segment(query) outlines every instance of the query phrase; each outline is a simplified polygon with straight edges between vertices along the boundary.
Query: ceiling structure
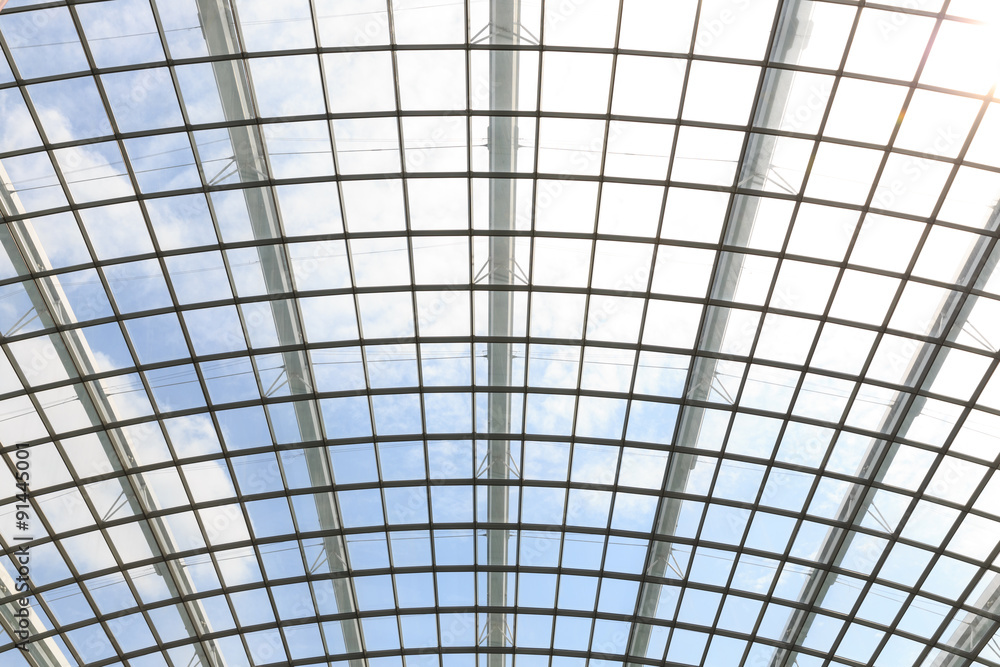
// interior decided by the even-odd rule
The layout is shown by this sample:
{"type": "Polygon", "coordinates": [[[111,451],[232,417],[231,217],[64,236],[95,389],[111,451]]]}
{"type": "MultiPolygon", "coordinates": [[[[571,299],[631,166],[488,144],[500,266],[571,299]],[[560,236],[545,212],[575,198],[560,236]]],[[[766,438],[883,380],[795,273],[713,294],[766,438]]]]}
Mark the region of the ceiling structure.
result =
{"type": "Polygon", "coordinates": [[[9,0],[0,16],[0,441],[8,474],[0,482],[0,663],[15,666],[231,667],[288,664],[362,667],[905,666],[1000,666],[1000,373],[1000,274],[997,270],[1000,185],[1000,9],[989,0],[377,0],[9,0]],[[30,550],[31,613],[24,652],[18,648],[18,559],[30,550]],[[24,460],[31,474],[27,528],[18,528],[16,472],[24,460]]]}

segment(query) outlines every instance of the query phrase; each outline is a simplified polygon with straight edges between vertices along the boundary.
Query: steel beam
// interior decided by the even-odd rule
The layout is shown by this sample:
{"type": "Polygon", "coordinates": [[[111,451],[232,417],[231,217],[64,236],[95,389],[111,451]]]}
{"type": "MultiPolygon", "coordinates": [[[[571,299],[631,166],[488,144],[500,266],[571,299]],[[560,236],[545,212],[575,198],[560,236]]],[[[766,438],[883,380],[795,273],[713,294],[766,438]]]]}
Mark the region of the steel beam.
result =
{"type": "MultiPolygon", "coordinates": [[[[899,449],[899,442],[880,439],[871,443],[855,476],[860,479],[881,482],[899,449]],[[880,455],[887,448],[884,458],[879,465],[880,455]]],[[[910,363],[904,385],[917,387],[921,376],[926,373],[923,384],[931,383],[939,372],[941,363],[938,354],[942,347],[940,343],[925,342],[910,363]]],[[[821,566],[839,566],[853,540],[854,530],[831,527],[815,560],[821,566]]],[[[867,487],[856,484],[842,501],[834,520],[838,524],[854,525],[857,517],[863,515],[871,505],[872,495],[865,493],[867,487]]],[[[956,283],[966,284],[980,274],[995,269],[987,254],[991,236],[983,235],[977,240],[956,283]]],[[[897,398],[888,409],[879,428],[880,432],[893,431],[897,422],[899,432],[905,431],[917,408],[927,401],[918,395],[906,413],[907,404],[904,398],[897,398]]],[[[1000,625],[991,619],[974,615],[968,627],[957,631],[953,640],[966,645],[973,645],[996,632],[1000,625]]],[[[823,600],[832,582],[824,569],[813,569],[804,586],[798,600],[813,607],[823,600]]],[[[946,322],[956,317],[952,328],[963,326],[969,314],[963,309],[969,295],[953,291],[942,303],[933,321],[946,322]]],[[[796,608],[787,622],[781,640],[795,645],[802,643],[810,630],[813,615],[796,608]]],[[[981,600],[984,609],[994,614],[1000,611],[999,579],[991,583],[981,600]]],[[[783,650],[776,653],[771,665],[789,667],[794,663],[795,653],[783,650]]],[[[934,667],[958,667],[966,659],[952,654],[950,658],[940,658],[933,663],[934,667]]],[[[985,229],[992,235],[1000,228],[1000,205],[998,203],[985,229]]]]}
{"type": "MultiPolygon", "coordinates": [[[[742,163],[737,186],[767,180],[767,174],[755,170],[762,164],[765,172],[772,166],[774,149],[773,138],[762,139],[751,135],[742,163]]],[[[756,198],[736,196],[726,226],[727,244],[742,247],[747,246],[759,206],[756,198]]],[[[773,50],[780,61],[792,47],[801,44],[799,12],[800,0],[790,0],[782,6],[773,50]]],[[[743,268],[741,256],[731,253],[721,253],[712,288],[711,299],[732,302],[743,268]]],[[[715,381],[718,359],[695,355],[685,399],[691,401],[709,401],[715,381]]],[[[697,349],[719,353],[729,322],[729,311],[719,308],[708,308],[697,349]]],[[[684,493],[698,456],[690,454],[673,454],[668,469],[665,491],[672,493],[684,493]]],[[[680,412],[676,445],[691,447],[698,441],[704,417],[703,408],[685,405],[680,412]]],[[[655,536],[669,537],[675,534],[683,501],[673,497],[663,497],[654,527],[655,536]]],[[[653,540],[646,576],[656,578],[665,577],[673,548],[672,540],[653,540]]],[[[647,581],[643,583],[639,596],[638,617],[654,618],[663,585],[647,581]]],[[[763,93],[755,116],[765,119],[783,108],[788,98],[788,89],[784,88],[763,93]]],[[[632,636],[629,655],[645,656],[650,640],[650,627],[645,624],[637,624],[632,636]]]]}
{"type": "MultiPolygon", "coordinates": [[[[255,240],[273,239],[277,243],[258,246],[258,254],[266,290],[271,294],[290,294],[294,291],[290,271],[283,253],[282,234],[274,207],[260,188],[247,188],[243,190],[255,240]]],[[[226,121],[253,120],[257,117],[250,92],[250,86],[241,59],[213,62],[213,69],[226,121]]],[[[234,55],[241,52],[234,17],[228,0],[196,0],[204,37],[211,55],[234,55]]],[[[266,160],[253,124],[230,127],[228,131],[234,153],[233,158],[241,180],[246,182],[261,181],[266,173],[266,160]]],[[[271,300],[271,310],[280,346],[300,345],[305,341],[295,300],[271,300]]],[[[309,363],[304,350],[282,353],[283,366],[290,392],[295,395],[310,395],[315,391],[309,363]]],[[[314,400],[294,402],[295,417],[302,441],[318,441],[324,438],[318,408],[314,400]]],[[[309,477],[313,486],[328,487],[335,483],[328,451],[322,447],[309,447],[304,450],[309,477]]],[[[335,493],[314,495],[320,525],[325,529],[336,529],[341,526],[335,493]]],[[[330,570],[347,570],[347,553],[342,539],[337,536],[323,538],[330,570]]],[[[345,578],[332,579],[338,609],[342,612],[356,612],[350,579],[345,578]]],[[[360,653],[364,650],[356,624],[344,624],[347,653],[360,653]]],[[[364,660],[350,660],[351,667],[363,667],[364,660]]]]}
{"type": "MultiPolygon", "coordinates": [[[[24,258],[39,270],[49,271],[53,268],[28,218],[9,224],[11,236],[4,239],[4,250],[23,276],[31,271],[24,258]]],[[[77,319],[57,277],[35,279],[37,291],[29,294],[36,313],[50,312],[60,324],[75,323],[77,319]]],[[[66,329],[62,337],[67,349],[58,351],[58,358],[70,376],[88,376],[100,372],[94,354],[80,329],[66,329]]],[[[115,478],[122,484],[122,495],[135,516],[145,516],[146,512],[160,509],[154,493],[145,485],[141,475],[136,475],[137,488],[134,492],[126,477],[115,478]]],[[[109,462],[118,461],[120,467],[128,469],[136,466],[133,443],[120,431],[108,429],[106,439],[101,439],[109,462]]],[[[23,654],[33,667],[60,667],[66,663],[66,658],[50,638],[30,642],[28,651],[23,654]]],[[[149,530],[142,530],[152,553],[176,552],[174,536],[168,524],[161,518],[148,519],[149,530]]],[[[172,596],[182,597],[196,591],[187,570],[173,560],[165,564],[168,573],[160,572],[172,596]]],[[[183,622],[191,637],[197,637],[212,631],[210,619],[201,602],[195,599],[186,606],[193,619],[184,616],[183,622]]],[[[25,211],[4,169],[0,165],[0,208],[5,215],[23,215],[25,211]]],[[[89,397],[100,416],[92,415],[92,419],[113,421],[116,417],[113,401],[99,383],[90,383],[89,397]]],[[[210,643],[207,648],[199,642],[194,642],[195,650],[203,667],[225,667],[225,661],[210,643]]],[[[39,626],[34,629],[40,634],[46,631],[39,626]]],[[[7,618],[0,617],[0,622],[7,623],[7,618]]]]}
{"type": "MultiPolygon", "coordinates": [[[[512,291],[490,290],[488,334],[492,340],[487,345],[488,371],[488,427],[489,433],[487,470],[489,479],[509,479],[510,451],[511,403],[512,345],[507,342],[492,342],[497,338],[509,338],[513,332],[512,291]],[[493,439],[493,434],[506,436],[493,439]]],[[[489,187],[489,228],[494,234],[490,236],[488,267],[490,285],[512,285],[514,273],[514,238],[508,233],[515,228],[515,179],[492,178],[489,187]]],[[[517,110],[518,67],[518,51],[509,49],[490,50],[490,109],[497,111],[517,110]]],[[[491,116],[489,124],[488,144],[490,171],[494,173],[512,173],[516,170],[518,124],[515,116],[491,116]]],[[[520,0],[490,0],[490,44],[507,46],[518,44],[520,0]]],[[[495,483],[487,488],[487,516],[491,523],[508,523],[508,485],[495,483]]],[[[506,566],[509,531],[504,529],[487,531],[487,563],[491,566],[506,566]]],[[[487,606],[498,608],[507,607],[507,572],[494,570],[487,573],[487,606]]],[[[504,647],[508,635],[504,612],[490,612],[487,619],[486,642],[489,647],[504,647]]],[[[488,667],[503,667],[505,655],[491,652],[488,657],[488,667]]]]}

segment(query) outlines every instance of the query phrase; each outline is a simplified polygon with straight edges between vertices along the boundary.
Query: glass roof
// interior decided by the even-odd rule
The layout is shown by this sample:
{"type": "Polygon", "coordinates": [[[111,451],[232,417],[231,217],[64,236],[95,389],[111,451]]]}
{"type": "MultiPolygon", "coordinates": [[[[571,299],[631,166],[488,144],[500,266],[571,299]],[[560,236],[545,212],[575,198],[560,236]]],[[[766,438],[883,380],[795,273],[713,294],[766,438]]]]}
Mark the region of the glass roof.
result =
{"type": "Polygon", "coordinates": [[[1000,4],[989,0],[79,0],[8,0],[0,18],[0,441],[6,473],[0,480],[0,662],[6,667],[242,667],[291,664],[335,667],[1000,666],[1000,247],[1000,50],[1000,4]]]}

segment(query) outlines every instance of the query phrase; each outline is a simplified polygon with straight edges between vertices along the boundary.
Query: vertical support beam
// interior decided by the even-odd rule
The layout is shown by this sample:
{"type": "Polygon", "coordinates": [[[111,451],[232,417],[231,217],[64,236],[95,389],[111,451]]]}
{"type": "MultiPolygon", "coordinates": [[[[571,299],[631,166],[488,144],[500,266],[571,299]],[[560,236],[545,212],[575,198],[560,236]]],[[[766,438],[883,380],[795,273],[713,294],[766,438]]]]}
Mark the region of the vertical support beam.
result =
{"type": "MultiPolygon", "coordinates": [[[[214,61],[213,66],[217,86],[226,120],[251,121],[257,117],[250,94],[250,85],[241,59],[214,61]]],[[[234,55],[240,53],[232,8],[228,0],[196,0],[203,33],[211,55],[234,55]]],[[[256,181],[266,174],[265,158],[254,124],[230,126],[229,133],[235,165],[242,181],[256,181]]],[[[255,239],[281,239],[281,230],[273,206],[260,188],[248,188],[243,190],[255,239]]],[[[291,269],[286,264],[280,244],[258,246],[258,252],[265,285],[269,294],[292,294],[291,269]]],[[[299,322],[299,312],[291,300],[271,301],[271,311],[280,346],[301,345],[304,338],[299,322]]],[[[290,391],[296,395],[307,396],[313,393],[310,365],[303,349],[281,354],[290,391]]],[[[324,439],[320,416],[315,400],[295,402],[294,411],[301,441],[314,442],[324,439]]],[[[331,487],[335,482],[327,448],[311,446],[303,450],[311,483],[318,487],[331,487]]],[[[329,530],[342,528],[335,497],[332,493],[315,495],[316,509],[321,528],[329,530]]],[[[332,571],[346,569],[347,553],[341,537],[333,535],[323,538],[324,548],[332,571]]],[[[341,612],[356,611],[350,579],[341,577],[332,580],[337,607],[341,612]]],[[[345,649],[351,654],[361,654],[364,647],[356,624],[344,624],[345,649]]],[[[350,667],[363,667],[365,661],[359,657],[349,661],[350,667]]]]}
{"type": "MultiPolygon", "coordinates": [[[[510,433],[511,398],[506,388],[511,386],[512,363],[510,342],[496,342],[495,338],[511,338],[513,331],[512,292],[501,289],[491,289],[489,296],[488,380],[491,391],[488,397],[488,428],[490,435],[510,433]]],[[[507,233],[514,229],[515,209],[515,181],[508,178],[492,178],[490,182],[489,224],[492,235],[489,242],[489,285],[495,286],[513,285],[514,263],[514,238],[507,233]]],[[[508,521],[508,488],[504,480],[509,479],[510,440],[491,438],[488,443],[488,478],[493,481],[487,491],[487,513],[489,522],[502,524],[508,521]]],[[[490,109],[499,112],[511,112],[517,109],[518,55],[516,50],[499,48],[490,52],[490,109]]],[[[495,174],[513,173],[516,167],[517,139],[517,118],[509,115],[490,117],[488,140],[490,171],[495,174]]],[[[520,0],[490,0],[490,44],[502,47],[517,44],[520,0]]],[[[508,530],[489,530],[487,538],[488,566],[507,565],[508,530]]],[[[507,605],[507,572],[492,571],[487,574],[487,605],[500,609],[507,605]]],[[[505,645],[506,625],[504,612],[492,612],[488,616],[486,638],[488,647],[501,647],[505,645]]],[[[503,653],[493,653],[488,656],[488,667],[504,667],[503,653]]]]}
{"type": "MultiPolygon", "coordinates": [[[[0,237],[0,249],[18,269],[18,275],[30,275],[29,263],[35,270],[50,271],[52,265],[29,220],[9,223],[8,233],[0,237]]],[[[53,313],[58,324],[78,322],[57,277],[34,279],[38,290],[28,293],[36,313],[53,313]]],[[[67,349],[59,352],[57,358],[71,377],[86,377],[98,372],[93,351],[80,329],[66,329],[62,337],[67,349]]],[[[31,641],[22,657],[33,667],[64,667],[70,664],[51,636],[43,639],[31,641]]],[[[102,444],[109,463],[117,461],[126,469],[136,466],[132,444],[128,438],[107,428],[102,444]]],[[[182,597],[196,591],[190,575],[173,560],[157,566],[157,572],[162,575],[172,597],[182,597]]],[[[125,479],[120,477],[123,497],[135,516],[146,516],[146,512],[159,509],[155,497],[138,475],[136,483],[142,502],[125,479]]],[[[173,533],[161,517],[148,518],[149,527],[142,531],[152,553],[159,553],[176,551],[173,533]]],[[[23,215],[25,211],[4,167],[0,163],[0,215],[23,215]]],[[[209,617],[200,601],[192,601],[181,621],[192,638],[212,631],[209,617]]],[[[204,644],[199,641],[192,644],[202,667],[225,667],[225,661],[212,644],[204,644]]],[[[113,418],[115,409],[110,397],[99,384],[95,383],[89,397],[98,411],[109,419],[113,418]]],[[[0,624],[12,638],[16,637],[14,620],[5,607],[0,616],[0,624]]],[[[11,596],[15,583],[0,569],[0,597],[11,596]]],[[[31,616],[31,637],[49,631],[31,616]]],[[[29,588],[28,595],[35,595],[29,588]]]]}
{"type": "MultiPolygon", "coordinates": [[[[901,446],[890,436],[894,431],[904,433],[912,420],[914,412],[926,402],[926,397],[918,396],[909,405],[903,397],[897,397],[887,410],[878,430],[887,436],[871,443],[855,476],[860,480],[869,480],[880,483],[901,446]],[[879,458],[885,448],[889,449],[879,464],[879,458]]],[[[826,576],[828,564],[839,567],[857,533],[848,528],[834,526],[830,528],[815,560],[820,567],[814,570],[803,585],[798,600],[813,609],[822,603],[833,581],[826,576]]],[[[1000,203],[995,208],[985,228],[990,235],[981,236],[969,253],[957,284],[972,284],[995,271],[989,251],[991,235],[1000,229],[1000,203]]],[[[925,342],[913,357],[903,386],[917,387],[929,385],[939,373],[941,365],[938,355],[943,348],[941,342],[925,342]]],[[[995,634],[1000,624],[988,617],[969,612],[967,625],[960,627],[951,635],[950,645],[970,651],[995,634]]],[[[858,482],[842,501],[835,517],[837,524],[853,526],[872,504],[871,483],[858,482]]],[[[970,297],[968,293],[953,291],[943,301],[932,321],[948,322],[954,317],[950,330],[962,329],[970,315],[965,306],[970,297]]],[[[800,608],[793,611],[788,620],[781,640],[796,645],[802,645],[811,628],[813,617],[800,608]]],[[[994,577],[978,600],[978,607],[994,615],[1000,606],[1000,577],[994,577]]],[[[773,657],[769,667],[793,667],[797,653],[787,649],[780,649],[773,657]]],[[[966,658],[951,653],[936,657],[932,667],[958,667],[970,663],[966,658]]]]}
{"type": "MultiPolygon", "coordinates": [[[[673,497],[665,497],[661,502],[653,533],[662,539],[653,541],[644,577],[656,579],[667,577],[674,544],[668,538],[676,533],[682,501],[673,497]]],[[[775,60],[783,61],[788,50],[803,43],[803,35],[799,32],[806,27],[799,20],[801,0],[786,0],[778,9],[778,22],[773,50],[775,60]]],[[[758,212],[758,202],[752,198],[736,196],[726,227],[726,244],[746,247],[758,212]]],[[[743,262],[738,255],[730,253],[721,258],[711,285],[711,298],[721,301],[732,301],[743,270],[743,262]]],[[[718,366],[718,359],[695,354],[685,401],[707,401],[710,397],[718,366]]],[[[754,170],[760,166],[769,167],[773,161],[774,141],[767,142],[751,137],[741,161],[737,187],[765,175],[754,176],[754,170]]],[[[729,321],[728,311],[720,308],[709,308],[696,350],[719,352],[729,321]]],[[[673,453],[668,470],[665,491],[672,493],[685,493],[691,473],[697,464],[697,455],[673,453]]],[[[699,438],[704,419],[704,409],[688,404],[681,409],[675,445],[693,447],[699,438]]],[[[654,618],[662,591],[662,584],[647,580],[642,583],[636,615],[642,618],[654,618]]],[[[768,91],[766,78],[756,116],[765,118],[782,111],[788,100],[788,89],[768,91]]],[[[663,657],[646,655],[650,645],[651,631],[647,624],[637,624],[631,636],[628,656],[663,657]]]]}

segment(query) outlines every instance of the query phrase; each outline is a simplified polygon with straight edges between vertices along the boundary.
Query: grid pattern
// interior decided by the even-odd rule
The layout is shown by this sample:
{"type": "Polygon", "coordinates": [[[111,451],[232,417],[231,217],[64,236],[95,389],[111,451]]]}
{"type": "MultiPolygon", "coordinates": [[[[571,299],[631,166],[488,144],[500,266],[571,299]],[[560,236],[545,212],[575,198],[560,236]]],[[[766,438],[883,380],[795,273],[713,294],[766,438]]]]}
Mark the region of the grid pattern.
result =
{"type": "Polygon", "coordinates": [[[18,443],[31,445],[33,639],[26,655],[11,636],[17,487],[5,474],[0,502],[0,663],[12,665],[471,667],[499,654],[507,667],[646,665],[1000,665],[1000,474],[998,210],[1000,194],[999,12],[987,0],[533,0],[522,0],[514,44],[493,44],[488,0],[99,0],[43,3],[10,0],[0,15],[0,440],[6,467],[15,473],[18,443]],[[510,395],[510,456],[501,475],[491,468],[488,395],[510,395]],[[518,53],[517,103],[502,109],[491,103],[490,52],[501,49],[518,53]],[[490,119],[517,118],[517,158],[510,172],[490,172],[490,119]],[[516,193],[513,229],[490,229],[491,182],[516,193]],[[509,343],[513,360],[510,387],[488,381],[488,347],[509,343]],[[490,239],[511,237],[515,261],[504,280],[491,280],[490,239]],[[490,292],[510,294],[512,335],[490,335],[490,292]],[[507,488],[508,522],[491,521],[486,500],[497,485],[507,488]],[[506,561],[487,559],[488,536],[506,534],[506,561]],[[487,597],[489,573],[505,574],[506,602],[487,597]],[[491,617],[502,619],[502,646],[485,640],[491,617]]]}

